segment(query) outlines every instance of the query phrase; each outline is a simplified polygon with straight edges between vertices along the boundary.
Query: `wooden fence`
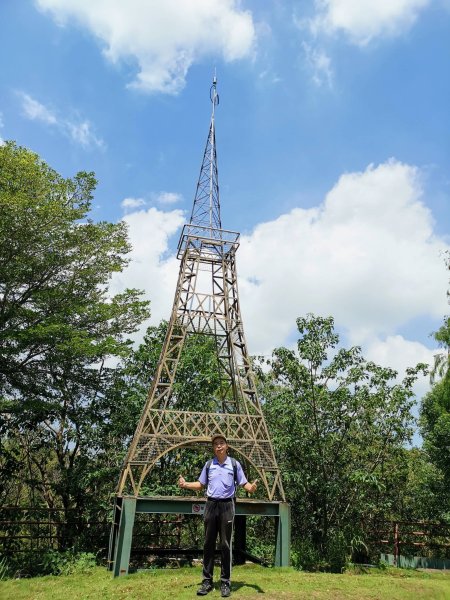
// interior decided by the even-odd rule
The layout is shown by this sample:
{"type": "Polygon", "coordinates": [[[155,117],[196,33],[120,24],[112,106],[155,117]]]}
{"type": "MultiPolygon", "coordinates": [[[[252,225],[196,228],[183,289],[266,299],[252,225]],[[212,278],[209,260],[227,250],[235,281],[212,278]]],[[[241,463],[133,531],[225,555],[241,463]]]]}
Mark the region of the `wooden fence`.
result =
{"type": "Polygon", "coordinates": [[[382,552],[393,555],[394,566],[400,566],[401,557],[412,557],[421,556],[428,558],[450,559],[450,524],[446,524],[428,521],[387,521],[380,524],[374,529],[371,544],[379,545],[382,552]]]}

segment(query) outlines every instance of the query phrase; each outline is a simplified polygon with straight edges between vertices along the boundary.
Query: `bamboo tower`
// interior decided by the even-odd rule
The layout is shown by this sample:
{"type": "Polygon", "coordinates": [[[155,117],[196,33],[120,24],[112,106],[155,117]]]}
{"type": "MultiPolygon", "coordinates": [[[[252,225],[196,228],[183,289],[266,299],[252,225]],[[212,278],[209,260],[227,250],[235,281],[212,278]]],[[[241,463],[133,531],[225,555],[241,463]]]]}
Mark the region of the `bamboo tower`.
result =
{"type": "Polygon", "coordinates": [[[148,397],[124,462],[119,481],[117,496],[138,496],[146,476],[164,454],[183,447],[193,447],[209,443],[212,435],[219,432],[225,436],[233,453],[255,468],[268,501],[285,499],[280,474],[259,400],[245,338],[240,310],[235,256],[239,246],[239,233],[222,229],[220,209],[215,129],[215,114],[219,101],[215,76],[210,91],[212,115],[190,220],[183,228],[178,245],[179,273],[172,310],[164,343],[148,397]],[[213,336],[220,376],[220,385],[211,412],[179,410],[174,385],[177,368],[186,338],[192,335],[213,336]]]}

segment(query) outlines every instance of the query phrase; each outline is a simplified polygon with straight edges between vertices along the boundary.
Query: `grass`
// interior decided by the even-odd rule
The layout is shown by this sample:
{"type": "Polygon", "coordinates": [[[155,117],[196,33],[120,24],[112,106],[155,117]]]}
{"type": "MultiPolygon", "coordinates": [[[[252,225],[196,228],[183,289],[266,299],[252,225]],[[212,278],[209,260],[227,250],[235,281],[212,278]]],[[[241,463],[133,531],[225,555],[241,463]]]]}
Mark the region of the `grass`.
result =
{"type": "MultiPolygon", "coordinates": [[[[290,568],[265,568],[254,565],[233,567],[232,599],[290,600],[299,599],[355,600],[450,599],[450,572],[426,572],[397,569],[389,569],[385,571],[371,570],[362,574],[349,573],[339,574],[297,572],[290,568]]],[[[201,567],[173,569],[155,569],[115,579],[104,568],[96,567],[89,574],[0,581],[0,599],[5,600],[78,600],[182,600],[196,598],[196,590],[201,581],[201,567]]],[[[210,600],[216,600],[221,597],[217,584],[216,589],[206,597],[210,600]]]]}

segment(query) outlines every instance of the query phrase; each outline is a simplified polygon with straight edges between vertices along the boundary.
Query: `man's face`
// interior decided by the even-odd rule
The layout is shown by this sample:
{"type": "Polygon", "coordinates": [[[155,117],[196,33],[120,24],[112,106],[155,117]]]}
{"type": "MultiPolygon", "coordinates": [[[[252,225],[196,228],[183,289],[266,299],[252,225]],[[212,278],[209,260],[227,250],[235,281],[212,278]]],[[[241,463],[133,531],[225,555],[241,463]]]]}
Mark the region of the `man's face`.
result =
{"type": "Polygon", "coordinates": [[[215,455],[218,459],[221,458],[227,454],[228,446],[224,438],[219,438],[214,439],[213,446],[213,450],[215,455]]]}

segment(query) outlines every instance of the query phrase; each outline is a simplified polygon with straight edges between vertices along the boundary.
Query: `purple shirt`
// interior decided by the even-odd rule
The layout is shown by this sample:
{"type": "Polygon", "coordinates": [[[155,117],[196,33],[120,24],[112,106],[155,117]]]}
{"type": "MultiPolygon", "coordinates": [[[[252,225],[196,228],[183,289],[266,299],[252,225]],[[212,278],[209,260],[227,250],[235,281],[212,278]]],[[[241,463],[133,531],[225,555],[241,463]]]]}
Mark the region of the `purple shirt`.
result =
{"type": "MultiPolygon", "coordinates": [[[[230,457],[228,456],[223,464],[219,463],[218,459],[214,457],[209,468],[209,473],[208,482],[206,479],[206,462],[198,480],[202,485],[207,486],[206,496],[210,498],[221,498],[219,499],[231,498],[235,495],[234,474],[233,465],[230,457]]],[[[237,485],[246,485],[247,479],[239,462],[236,460],[237,470],[237,485]]]]}

